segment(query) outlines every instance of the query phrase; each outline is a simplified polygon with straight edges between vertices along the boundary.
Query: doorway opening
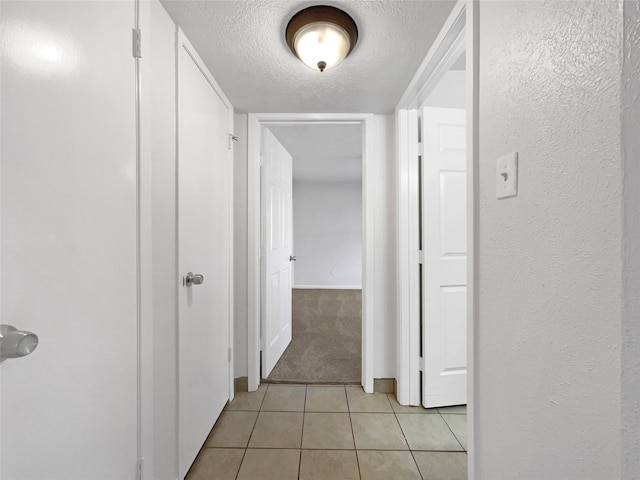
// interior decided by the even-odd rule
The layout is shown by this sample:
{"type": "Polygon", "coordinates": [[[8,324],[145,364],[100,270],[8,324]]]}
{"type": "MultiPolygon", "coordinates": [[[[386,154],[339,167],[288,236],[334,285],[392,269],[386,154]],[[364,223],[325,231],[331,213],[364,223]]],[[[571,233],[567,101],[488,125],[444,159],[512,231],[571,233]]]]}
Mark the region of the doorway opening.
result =
{"type": "MultiPolygon", "coordinates": [[[[264,360],[276,364],[267,358],[269,345],[264,339],[271,335],[270,343],[274,343],[274,331],[269,332],[265,324],[265,302],[268,298],[265,270],[261,269],[262,259],[266,258],[265,245],[261,240],[264,236],[261,208],[266,201],[261,185],[261,160],[264,147],[264,138],[274,132],[282,134],[284,128],[341,128],[359,130],[359,142],[361,150],[360,168],[353,165],[348,167],[361,173],[361,191],[360,195],[361,209],[361,283],[347,283],[347,271],[340,272],[339,267],[324,269],[330,279],[332,269],[335,279],[342,272],[344,282],[334,289],[302,288],[294,290],[294,307],[301,306],[314,295],[330,304],[328,297],[330,290],[339,290],[334,293],[337,303],[344,302],[343,311],[358,313],[358,305],[361,311],[360,348],[360,360],[361,370],[357,382],[361,384],[366,392],[373,393],[373,310],[374,306],[373,275],[373,244],[374,240],[373,215],[372,168],[368,168],[373,152],[373,115],[367,114],[249,114],[249,172],[248,197],[249,222],[248,227],[249,249],[248,275],[249,319],[248,379],[250,392],[258,388],[264,371],[264,360]],[[361,287],[361,295],[347,293],[350,289],[343,287],[361,287]],[[313,292],[313,290],[327,290],[324,292],[313,292]]],[[[323,286],[319,283],[313,285],[302,266],[296,271],[295,266],[291,286],[323,286]]],[[[318,260],[302,248],[307,266],[318,260]]],[[[316,162],[310,167],[325,175],[329,170],[316,162]]],[[[313,218],[308,218],[307,227],[311,229],[316,227],[313,218]]],[[[297,252],[289,254],[303,260],[297,252]]],[[[349,268],[352,274],[357,265],[349,268]]],[[[304,189],[309,193],[314,187],[304,189]]],[[[294,249],[294,234],[291,238],[294,249]]],[[[306,227],[303,220],[302,231],[306,227]]],[[[353,336],[349,345],[353,346],[353,336]]],[[[352,276],[350,282],[356,282],[352,276]]]]}
{"type": "Polygon", "coordinates": [[[468,453],[468,476],[473,479],[475,434],[474,427],[474,380],[475,320],[477,309],[477,229],[478,207],[477,193],[478,131],[478,24],[477,5],[473,2],[459,2],[454,8],[435,42],[397,106],[398,212],[399,247],[398,252],[398,336],[399,340],[397,390],[398,401],[403,405],[452,408],[464,415],[445,419],[452,431],[458,430],[462,446],[468,453]]]}
{"type": "Polygon", "coordinates": [[[269,351],[262,363],[262,379],[270,383],[361,384],[362,248],[363,241],[362,138],[362,126],[358,124],[297,125],[264,127],[262,142],[262,242],[263,246],[262,279],[268,279],[263,285],[262,312],[263,351],[273,349],[291,339],[277,360],[269,351]],[[281,202],[284,221],[292,224],[280,229],[290,235],[281,244],[287,250],[281,253],[271,248],[272,228],[280,221],[278,213],[271,211],[273,195],[287,195],[288,190],[277,187],[273,194],[274,177],[267,162],[278,162],[272,156],[281,154],[285,163],[291,155],[292,168],[281,169],[281,174],[292,177],[281,180],[288,186],[291,182],[292,199],[281,202]],[[269,278],[276,273],[282,277],[275,285],[287,290],[282,294],[290,304],[276,312],[285,328],[291,322],[291,334],[268,325],[279,320],[271,317],[270,306],[273,295],[269,278]],[[279,253],[283,259],[282,266],[273,264],[279,253]]]}

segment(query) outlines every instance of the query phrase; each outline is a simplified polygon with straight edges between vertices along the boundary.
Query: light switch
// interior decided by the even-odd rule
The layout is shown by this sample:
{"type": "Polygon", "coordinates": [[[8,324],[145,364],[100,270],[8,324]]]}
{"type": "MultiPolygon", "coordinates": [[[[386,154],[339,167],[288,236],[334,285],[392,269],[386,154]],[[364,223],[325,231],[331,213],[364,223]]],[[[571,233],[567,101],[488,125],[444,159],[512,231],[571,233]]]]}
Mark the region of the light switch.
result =
{"type": "Polygon", "coordinates": [[[518,155],[519,153],[515,152],[502,157],[497,160],[496,173],[496,196],[498,199],[503,198],[517,196],[518,155]]]}

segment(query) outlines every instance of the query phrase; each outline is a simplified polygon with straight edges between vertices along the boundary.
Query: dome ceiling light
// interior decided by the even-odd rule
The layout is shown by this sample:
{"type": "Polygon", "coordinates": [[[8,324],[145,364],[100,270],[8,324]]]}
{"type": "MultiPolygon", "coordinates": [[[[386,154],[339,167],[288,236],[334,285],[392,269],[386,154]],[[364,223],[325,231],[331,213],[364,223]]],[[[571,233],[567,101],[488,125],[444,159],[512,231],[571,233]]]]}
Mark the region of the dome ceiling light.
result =
{"type": "Polygon", "coordinates": [[[289,22],[286,29],[286,41],[293,54],[297,57],[306,65],[312,69],[322,72],[336,66],[344,60],[354,48],[358,38],[358,29],[353,19],[345,12],[335,7],[320,5],[304,9],[294,15],[289,22]]]}

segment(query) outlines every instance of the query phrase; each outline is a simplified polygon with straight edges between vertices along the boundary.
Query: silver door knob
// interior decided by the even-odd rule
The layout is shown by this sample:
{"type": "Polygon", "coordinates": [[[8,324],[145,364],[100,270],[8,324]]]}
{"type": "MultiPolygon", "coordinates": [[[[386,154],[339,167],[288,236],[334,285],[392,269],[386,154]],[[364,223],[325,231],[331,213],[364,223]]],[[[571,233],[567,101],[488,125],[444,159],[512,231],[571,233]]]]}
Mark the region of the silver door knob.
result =
{"type": "Polygon", "coordinates": [[[23,357],[30,354],[36,349],[39,340],[37,335],[31,332],[17,330],[13,325],[0,325],[0,362],[7,359],[23,357]]]}
{"type": "Polygon", "coordinates": [[[293,261],[294,263],[297,259],[297,257],[296,256],[290,256],[289,259],[290,263],[291,262],[293,261]]]}
{"type": "Polygon", "coordinates": [[[188,287],[192,285],[199,285],[203,283],[204,281],[204,276],[200,274],[194,274],[190,271],[184,278],[184,285],[188,287]]]}

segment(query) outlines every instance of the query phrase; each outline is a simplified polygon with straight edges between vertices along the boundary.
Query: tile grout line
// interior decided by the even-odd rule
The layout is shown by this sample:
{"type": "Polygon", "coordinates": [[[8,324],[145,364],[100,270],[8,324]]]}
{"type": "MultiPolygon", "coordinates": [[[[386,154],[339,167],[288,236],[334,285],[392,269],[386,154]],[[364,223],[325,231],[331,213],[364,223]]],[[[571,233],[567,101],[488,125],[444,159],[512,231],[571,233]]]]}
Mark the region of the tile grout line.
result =
{"type": "Polygon", "coordinates": [[[304,434],[304,426],[306,414],[306,402],[308,389],[308,385],[305,384],[305,395],[303,405],[303,414],[300,444],[299,457],[298,476],[298,480],[300,480],[301,471],[302,457],[302,450],[304,434]]]}
{"type": "Polygon", "coordinates": [[[438,413],[445,424],[462,449],[463,452],[467,453],[467,451],[460,441],[457,436],[453,431],[446,420],[438,410],[438,413]]]}
{"type": "Polygon", "coordinates": [[[243,452],[243,453],[240,464],[239,463],[238,469],[234,478],[237,480],[239,476],[239,473],[240,471],[246,455],[247,449],[246,447],[243,452]]]}
{"type": "Polygon", "coordinates": [[[247,442],[246,449],[248,449],[252,437],[255,430],[255,426],[257,425],[257,421],[260,416],[262,412],[262,407],[266,398],[269,388],[268,384],[265,390],[265,393],[260,404],[259,410],[258,410],[254,424],[248,439],[247,442]]]}
{"type": "Polygon", "coordinates": [[[344,386],[346,402],[347,402],[347,409],[349,416],[350,423],[354,445],[354,451],[356,456],[356,460],[358,471],[358,477],[362,480],[362,476],[360,468],[358,450],[355,439],[355,434],[352,421],[351,410],[349,399],[346,388],[346,386],[344,386]]]}
{"type": "Polygon", "coordinates": [[[408,448],[408,450],[413,460],[421,480],[425,480],[418,465],[414,454],[410,444],[403,429],[398,417],[398,413],[389,399],[388,395],[387,393],[387,398],[392,408],[394,415],[399,426],[408,448]]]}
{"type": "Polygon", "coordinates": [[[415,457],[414,452],[413,450],[409,450],[410,453],[413,459],[421,479],[424,480],[425,480],[423,474],[422,476],[422,472],[417,463],[417,461],[415,457]]]}
{"type": "Polygon", "coordinates": [[[262,408],[268,389],[268,385],[267,385],[261,402],[259,408],[257,412],[256,419],[253,426],[245,447],[243,455],[241,460],[240,465],[236,474],[235,480],[237,480],[239,476],[240,471],[248,450],[250,441],[255,429],[256,424],[262,408]]]}

